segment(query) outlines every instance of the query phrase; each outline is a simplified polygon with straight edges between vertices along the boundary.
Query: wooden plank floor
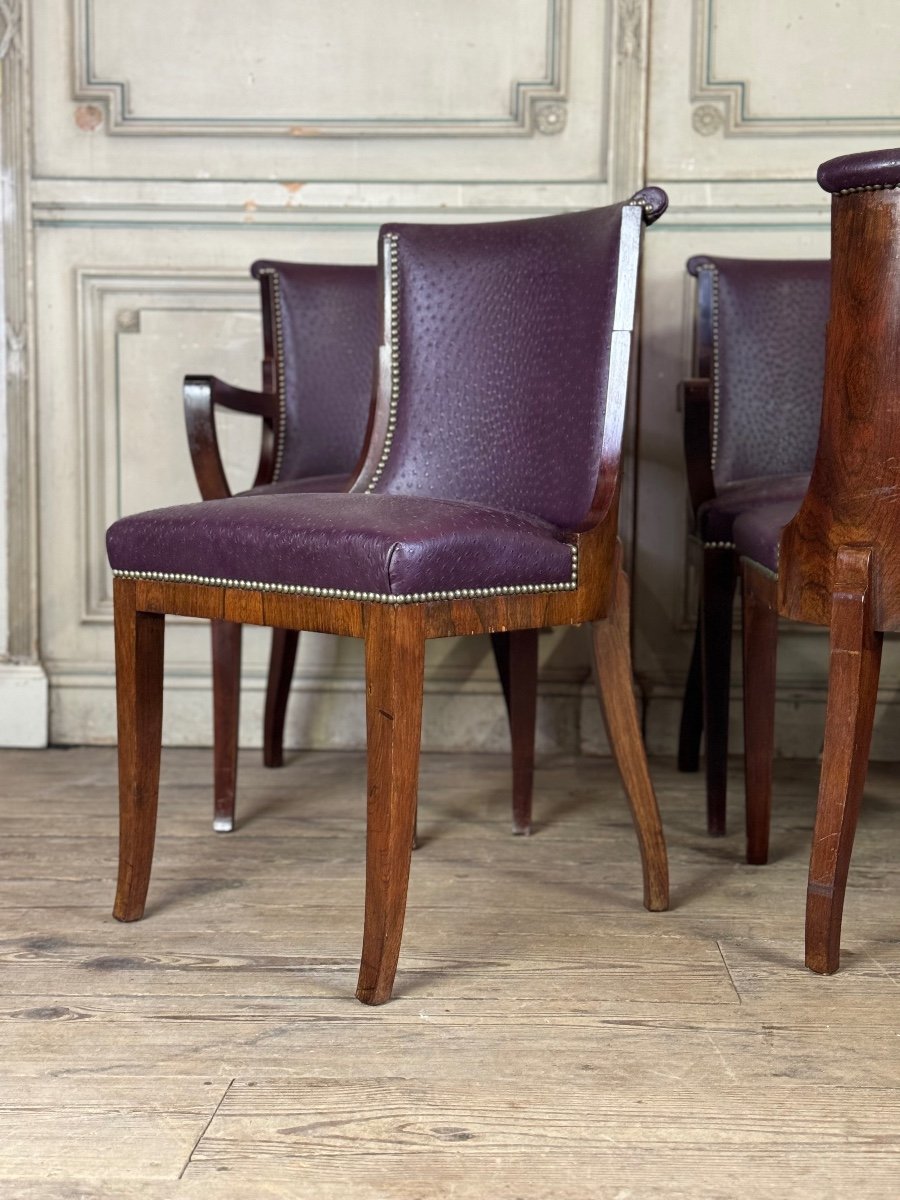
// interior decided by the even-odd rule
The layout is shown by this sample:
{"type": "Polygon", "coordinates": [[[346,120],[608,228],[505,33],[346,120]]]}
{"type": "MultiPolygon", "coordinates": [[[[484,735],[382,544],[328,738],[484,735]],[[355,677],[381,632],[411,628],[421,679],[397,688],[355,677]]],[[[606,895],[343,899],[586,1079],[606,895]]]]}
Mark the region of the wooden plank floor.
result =
{"type": "Polygon", "coordinates": [[[535,837],[517,840],[508,833],[508,764],[503,757],[425,756],[421,772],[420,833],[395,1002],[368,1011],[352,999],[362,924],[364,761],[360,755],[297,754],[281,772],[264,772],[253,753],[242,758],[240,830],[228,836],[210,830],[210,753],[172,750],[164,755],[158,850],[147,918],[125,927],[110,918],[116,849],[114,753],[106,748],[0,753],[0,1196],[7,1200],[362,1198],[493,1200],[670,1197],[897,1197],[900,1188],[900,767],[872,766],[848,896],[842,973],[824,980],[802,968],[803,900],[817,770],[814,763],[782,763],[778,768],[772,863],[763,869],[744,866],[736,798],[730,837],[712,841],[702,834],[702,779],[653,764],[670,847],[673,909],[657,916],[643,911],[636,846],[612,765],[592,758],[545,763],[537,775],[535,837]]]}

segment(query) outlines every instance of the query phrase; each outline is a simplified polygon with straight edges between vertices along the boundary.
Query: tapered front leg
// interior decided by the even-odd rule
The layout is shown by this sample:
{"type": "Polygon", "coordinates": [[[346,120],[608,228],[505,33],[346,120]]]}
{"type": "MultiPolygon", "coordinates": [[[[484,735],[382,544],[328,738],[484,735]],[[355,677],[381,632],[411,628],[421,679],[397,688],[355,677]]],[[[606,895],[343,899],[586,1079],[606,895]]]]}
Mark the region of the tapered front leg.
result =
{"type": "Polygon", "coordinates": [[[627,577],[620,569],[614,598],[607,618],[592,624],[592,643],[595,671],[600,701],[609,740],[631,808],[641,854],[644,883],[644,905],[651,911],[667,910],[669,894],[667,853],[658,807],[649,772],[634,695],[629,633],[629,590],[627,577]]]}
{"type": "Polygon", "coordinates": [[[512,753],[513,789],[513,834],[526,836],[531,833],[538,662],[538,629],[511,631],[507,636],[509,640],[509,713],[512,753]]]}
{"type": "Polygon", "coordinates": [[[806,965],[815,972],[829,974],[838,970],[843,904],[857,820],[867,770],[880,668],[883,634],[874,629],[871,587],[871,548],[841,548],[836,561],[832,601],[829,680],[824,747],[808,883],[806,919],[806,965]]]}
{"type": "Polygon", "coordinates": [[[696,772],[699,768],[700,748],[703,730],[702,654],[702,635],[699,613],[691,657],[682,703],[677,758],[677,767],[680,772],[696,772]]]}
{"type": "Polygon", "coordinates": [[[705,740],[707,798],[707,827],[710,835],[721,836],[726,833],[726,815],[733,603],[736,581],[735,554],[731,548],[705,547],[704,554],[701,613],[703,717],[705,740]]]}
{"type": "Polygon", "coordinates": [[[242,625],[233,622],[211,621],[213,681],[214,748],[214,831],[229,832],[234,829],[237,769],[241,672],[241,653],[242,625]]]}
{"type": "Polygon", "coordinates": [[[277,769],[283,765],[283,753],[284,731],[287,707],[295,665],[300,632],[293,630],[273,629],[269,671],[266,695],[264,726],[264,766],[277,769]]]}
{"type": "Polygon", "coordinates": [[[387,1002],[391,996],[403,931],[412,846],[415,829],[424,672],[424,626],[422,609],[417,605],[370,604],[365,614],[365,641],[368,774],[365,925],[357,997],[363,1003],[375,1005],[387,1002]]]}
{"type": "Polygon", "coordinates": [[[162,727],[164,620],[162,615],[135,611],[135,582],[116,578],[114,586],[120,825],[118,882],[113,914],[117,920],[136,921],[143,915],[153,858],[158,792],[162,727]]]}
{"type": "Polygon", "coordinates": [[[766,864],[768,858],[774,749],[778,616],[777,609],[776,580],[745,563],[742,569],[743,708],[747,848],[747,862],[756,865],[766,864]]]}

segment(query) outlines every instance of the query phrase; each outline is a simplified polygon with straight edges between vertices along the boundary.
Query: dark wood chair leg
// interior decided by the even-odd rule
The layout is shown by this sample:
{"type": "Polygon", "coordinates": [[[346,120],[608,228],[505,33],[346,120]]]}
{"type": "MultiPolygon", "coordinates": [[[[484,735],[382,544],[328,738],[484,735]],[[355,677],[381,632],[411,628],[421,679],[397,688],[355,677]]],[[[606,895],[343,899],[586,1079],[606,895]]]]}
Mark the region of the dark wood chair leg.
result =
{"type": "Polygon", "coordinates": [[[424,619],[421,606],[368,605],[365,632],[368,778],[365,922],[357,996],[362,1003],[376,1005],[386,1003],[391,997],[403,930],[412,847],[415,829],[424,671],[424,619]]]}
{"type": "Polygon", "coordinates": [[[746,807],[747,863],[764,865],[768,859],[774,749],[777,645],[778,630],[777,587],[775,579],[748,565],[742,567],[742,614],[744,758],[746,807]]]}
{"type": "Polygon", "coordinates": [[[635,699],[629,635],[629,588],[626,574],[620,570],[613,602],[607,619],[592,624],[592,644],[595,672],[600,702],[609,740],[631,808],[642,860],[645,907],[652,911],[665,911],[668,907],[669,894],[667,853],[658,806],[650,777],[635,699]]]}
{"type": "Polygon", "coordinates": [[[677,769],[681,772],[694,772],[699,771],[700,751],[703,729],[702,650],[702,637],[699,611],[691,658],[682,701],[677,758],[677,769]]]}
{"type": "Polygon", "coordinates": [[[726,808],[732,629],[734,596],[736,581],[735,555],[730,548],[704,548],[704,559],[701,612],[703,717],[705,733],[707,806],[707,825],[710,836],[723,836],[726,831],[726,808]]]}
{"type": "Polygon", "coordinates": [[[236,794],[240,698],[242,625],[231,622],[211,621],[212,651],[214,728],[214,810],[213,829],[218,832],[230,832],[234,829],[236,794]]]}
{"type": "Polygon", "coordinates": [[[838,969],[843,905],[856,826],[868,764],[884,634],[874,629],[870,569],[870,547],[843,548],[838,552],[833,581],[829,682],[824,746],[807,893],[806,926],[806,965],[813,971],[829,975],[838,969]]]}
{"type": "Polygon", "coordinates": [[[538,629],[513,631],[507,635],[509,642],[509,715],[512,750],[513,793],[513,834],[526,836],[531,833],[538,662],[538,629]]]}
{"type": "Polygon", "coordinates": [[[510,634],[505,632],[495,632],[490,635],[491,645],[508,713],[511,701],[510,674],[510,634]]]}
{"type": "Polygon", "coordinates": [[[151,870],[155,837],[162,731],[164,616],[136,611],[134,606],[135,582],[115,579],[114,592],[120,824],[118,880],[113,915],[119,921],[136,921],[143,916],[151,870]]]}
{"type": "Polygon", "coordinates": [[[299,631],[273,629],[264,718],[264,766],[277,769],[283,765],[283,750],[284,730],[287,707],[299,641],[299,631]]]}

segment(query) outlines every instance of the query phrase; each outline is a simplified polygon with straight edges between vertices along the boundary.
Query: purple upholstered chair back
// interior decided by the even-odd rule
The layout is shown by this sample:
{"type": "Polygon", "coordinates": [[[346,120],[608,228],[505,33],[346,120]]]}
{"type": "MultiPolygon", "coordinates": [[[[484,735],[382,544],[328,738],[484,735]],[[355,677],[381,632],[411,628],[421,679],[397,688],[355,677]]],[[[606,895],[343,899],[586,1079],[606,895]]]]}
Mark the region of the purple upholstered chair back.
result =
{"type": "Polygon", "coordinates": [[[825,337],[829,308],[830,265],[828,261],[756,260],[697,256],[688,261],[688,270],[698,278],[698,315],[697,370],[713,379],[712,466],[717,491],[729,483],[766,476],[801,474],[810,471],[815,456],[824,377],[825,337]]]}
{"type": "Polygon", "coordinates": [[[371,406],[378,341],[378,275],[376,267],[287,263],[261,260],[250,268],[264,290],[264,339],[267,375],[265,387],[278,393],[282,413],[281,434],[276,460],[275,481],[330,475],[351,475],[359,464],[371,406]]]}
{"type": "MultiPolygon", "coordinates": [[[[617,346],[627,368],[641,217],[651,220],[666,207],[663,194],[650,188],[632,204],[522,221],[449,226],[392,224],[382,229],[381,247],[385,284],[381,388],[391,399],[389,424],[376,432],[357,490],[457,500],[540,517],[561,529],[576,530],[590,521],[602,460],[618,470],[621,413],[614,412],[612,432],[606,419],[612,347],[617,346]],[[622,246],[623,282],[617,283],[622,246]]],[[[621,371],[613,369],[615,384],[622,384],[621,371]]]]}

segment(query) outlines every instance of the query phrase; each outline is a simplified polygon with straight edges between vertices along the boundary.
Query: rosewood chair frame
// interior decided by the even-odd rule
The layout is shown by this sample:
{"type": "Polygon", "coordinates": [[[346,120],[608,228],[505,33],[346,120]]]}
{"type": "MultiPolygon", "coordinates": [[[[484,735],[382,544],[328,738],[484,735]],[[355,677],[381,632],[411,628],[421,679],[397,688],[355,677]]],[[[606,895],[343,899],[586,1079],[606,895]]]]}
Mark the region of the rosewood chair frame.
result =
{"type": "MultiPolygon", "coordinates": [[[[205,583],[119,572],[114,580],[120,787],[120,865],[114,916],[126,922],[143,916],[153,855],[160,763],[164,622],[167,614],[353,636],[365,641],[368,768],[365,920],[357,996],[365,1004],[382,1004],[391,998],[402,934],[416,815],[425,643],[429,638],[502,632],[530,638],[540,627],[590,623],[601,705],[634,819],[642,861],[645,907],[659,912],[668,906],[668,873],[665,843],[642,740],[633,691],[628,628],[628,587],[617,537],[619,470],[640,242],[644,217],[651,221],[665,205],[660,193],[643,192],[621,210],[618,276],[599,474],[586,529],[573,535],[578,567],[573,581],[539,590],[489,588],[489,594],[452,594],[386,603],[350,594],[301,594],[303,589],[205,583]]],[[[390,434],[394,337],[390,316],[384,318],[377,399],[360,481],[372,479],[390,434]]],[[[383,269],[386,314],[390,314],[390,271],[383,269]]]]}
{"type": "Polygon", "coordinates": [[[868,155],[853,155],[824,164],[819,171],[819,183],[832,194],[832,286],[823,406],[818,449],[809,486],[799,511],[781,533],[777,576],[749,559],[742,559],[745,665],[745,721],[748,857],[764,863],[767,854],[774,746],[775,670],[779,616],[830,629],[830,662],[823,751],[807,891],[805,962],[812,971],[828,974],[838,970],[844,897],[870,750],[884,631],[900,631],[900,524],[896,509],[896,464],[900,459],[900,432],[893,403],[900,379],[900,278],[897,270],[900,149],[868,155]]]}

